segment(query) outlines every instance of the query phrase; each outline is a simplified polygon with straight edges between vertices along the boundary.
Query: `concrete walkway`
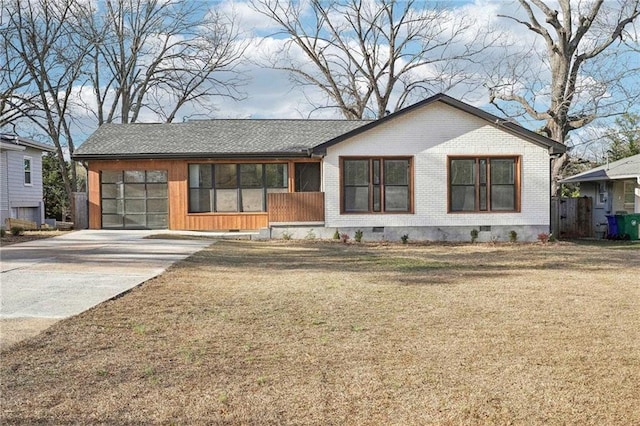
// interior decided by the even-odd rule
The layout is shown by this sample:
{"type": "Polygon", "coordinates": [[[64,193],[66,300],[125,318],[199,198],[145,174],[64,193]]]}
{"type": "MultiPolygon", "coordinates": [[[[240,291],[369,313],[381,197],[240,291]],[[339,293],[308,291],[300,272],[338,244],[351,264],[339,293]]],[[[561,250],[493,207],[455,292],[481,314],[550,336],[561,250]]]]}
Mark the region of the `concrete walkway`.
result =
{"type": "Polygon", "coordinates": [[[211,244],[213,240],[193,239],[144,239],[152,234],[168,234],[168,231],[117,231],[83,230],[52,238],[33,241],[0,248],[0,348],[38,332],[60,319],[75,315],[128,290],[160,274],[175,262],[185,258],[211,244]]]}

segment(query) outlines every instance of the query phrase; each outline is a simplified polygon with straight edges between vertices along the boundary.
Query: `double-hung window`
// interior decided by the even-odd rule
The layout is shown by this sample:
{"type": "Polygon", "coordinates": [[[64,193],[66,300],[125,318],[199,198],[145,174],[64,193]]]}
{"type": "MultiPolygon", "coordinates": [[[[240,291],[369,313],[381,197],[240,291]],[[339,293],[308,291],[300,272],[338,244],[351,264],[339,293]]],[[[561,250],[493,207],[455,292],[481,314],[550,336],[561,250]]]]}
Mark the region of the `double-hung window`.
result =
{"type": "Polygon", "coordinates": [[[23,159],[24,171],[24,185],[28,186],[32,185],[32,158],[30,157],[24,157],[23,159]]]}
{"type": "Polygon", "coordinates": [[[225,163],[218,164],[189,164],[189,213],[216,212],[266,212],[267,193],[288,191],[288,171],[287,164],[275,163],[271,164],[249,163],[245,164],[225,163]]]}
{"type": "Polygon", "coordinates": [[[342,213],[408,213],[412,211],[412,171],[412,158],[396,157],[383,157],[355,158],[343,157],[341,163],[342,213]]]}
{"type": "Polygon", "coordinates": [[[520,211],[520,157],[483,157],[450,157],[448,166],[449,212],[509,212],[520,211]]]}

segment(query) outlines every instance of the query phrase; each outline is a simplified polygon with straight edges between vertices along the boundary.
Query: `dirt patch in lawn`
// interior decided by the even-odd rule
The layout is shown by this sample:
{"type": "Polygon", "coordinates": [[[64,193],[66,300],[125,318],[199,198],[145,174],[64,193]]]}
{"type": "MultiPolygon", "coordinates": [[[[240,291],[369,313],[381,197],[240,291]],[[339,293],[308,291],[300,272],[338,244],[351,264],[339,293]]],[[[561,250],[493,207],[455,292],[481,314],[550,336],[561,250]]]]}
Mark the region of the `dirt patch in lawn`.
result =
{"type": "Polygon", "coordinates": [[[7,246],[19,243],[49,238],[57,236],[62,235],[71,231],[46,230],[48,231],[24,231],[22,235],[13,236],[9,231],[6,231],[5,236],[0,238],[0,246],[7,246]]]}
{"type": "Polygon", "coordinates": [[[1,423],[233,424],[640,424],[640,314],[640,252],[637,245],[617,244],[602,246],[570,244],[542,245],[364,245],[321,242],[279,242],[219,241],[123,296],[59,323],[37,336],[1,352],[0,388],[2,392],[1,423]]]}

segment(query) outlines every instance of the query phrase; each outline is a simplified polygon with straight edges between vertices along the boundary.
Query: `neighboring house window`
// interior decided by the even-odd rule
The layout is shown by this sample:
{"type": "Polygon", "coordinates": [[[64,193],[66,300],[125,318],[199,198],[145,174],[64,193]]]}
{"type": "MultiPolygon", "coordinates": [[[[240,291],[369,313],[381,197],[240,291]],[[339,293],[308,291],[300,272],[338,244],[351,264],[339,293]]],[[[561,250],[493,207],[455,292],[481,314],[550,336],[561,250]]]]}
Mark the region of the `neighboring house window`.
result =
{"type": "Polygon", "coordinates": [[[30,157],[24,157],[24,184],[27,185],[32,185],[32,158],[30,157]]]}
{"type": "Polygon", "coordinates": [[[449,212],[468,212],[519,211],[520,205],[520,178],[520,157],[450,157],[448,167],[449,179],[449,212]]]}
{"type": "Polygon", "coordinates": [[[625,210],[633,210],[635,205],[635,184],[633,181],[629,182],[625,181],[624,184],[624,188],[623,201],[625,210]]]}
{"type": "Polygon", "coordinates": [[[407,213],[412,211],[412,158],[385,157],[360,158],[341,158],[342,213],[407,213]]]}
{"type": "Polygon", "coordinates": [[[288,174],[287,164],[189,164],[189,213],[216,212],[266,212],[266,201],[268,192],[288,192],[288,174]]]}
{"type": "Polygon", "coordinates": [[[598,182],[596,186],[597,192],[596,204],[600,206],[606,205],[607,201],[607,184],[604,182],[598,182]]]}

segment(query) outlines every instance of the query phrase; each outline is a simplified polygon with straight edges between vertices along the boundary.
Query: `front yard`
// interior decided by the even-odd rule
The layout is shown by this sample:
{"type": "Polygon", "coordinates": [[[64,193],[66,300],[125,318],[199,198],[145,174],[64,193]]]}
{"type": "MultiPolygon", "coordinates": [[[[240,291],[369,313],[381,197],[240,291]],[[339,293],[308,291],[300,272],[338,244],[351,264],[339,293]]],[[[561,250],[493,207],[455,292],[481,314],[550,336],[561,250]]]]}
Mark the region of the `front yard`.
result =
{"type": "Polygon", "coordinates": [[[583,245],[579,244],[365,245],[330,242],[274,242],[220,241],[125,295],[68,320],[62,321],[38,336],[1,352],[1,423],[108,424],[426,424],[640,424],[640,245],[632,244],[583,245]]]}

